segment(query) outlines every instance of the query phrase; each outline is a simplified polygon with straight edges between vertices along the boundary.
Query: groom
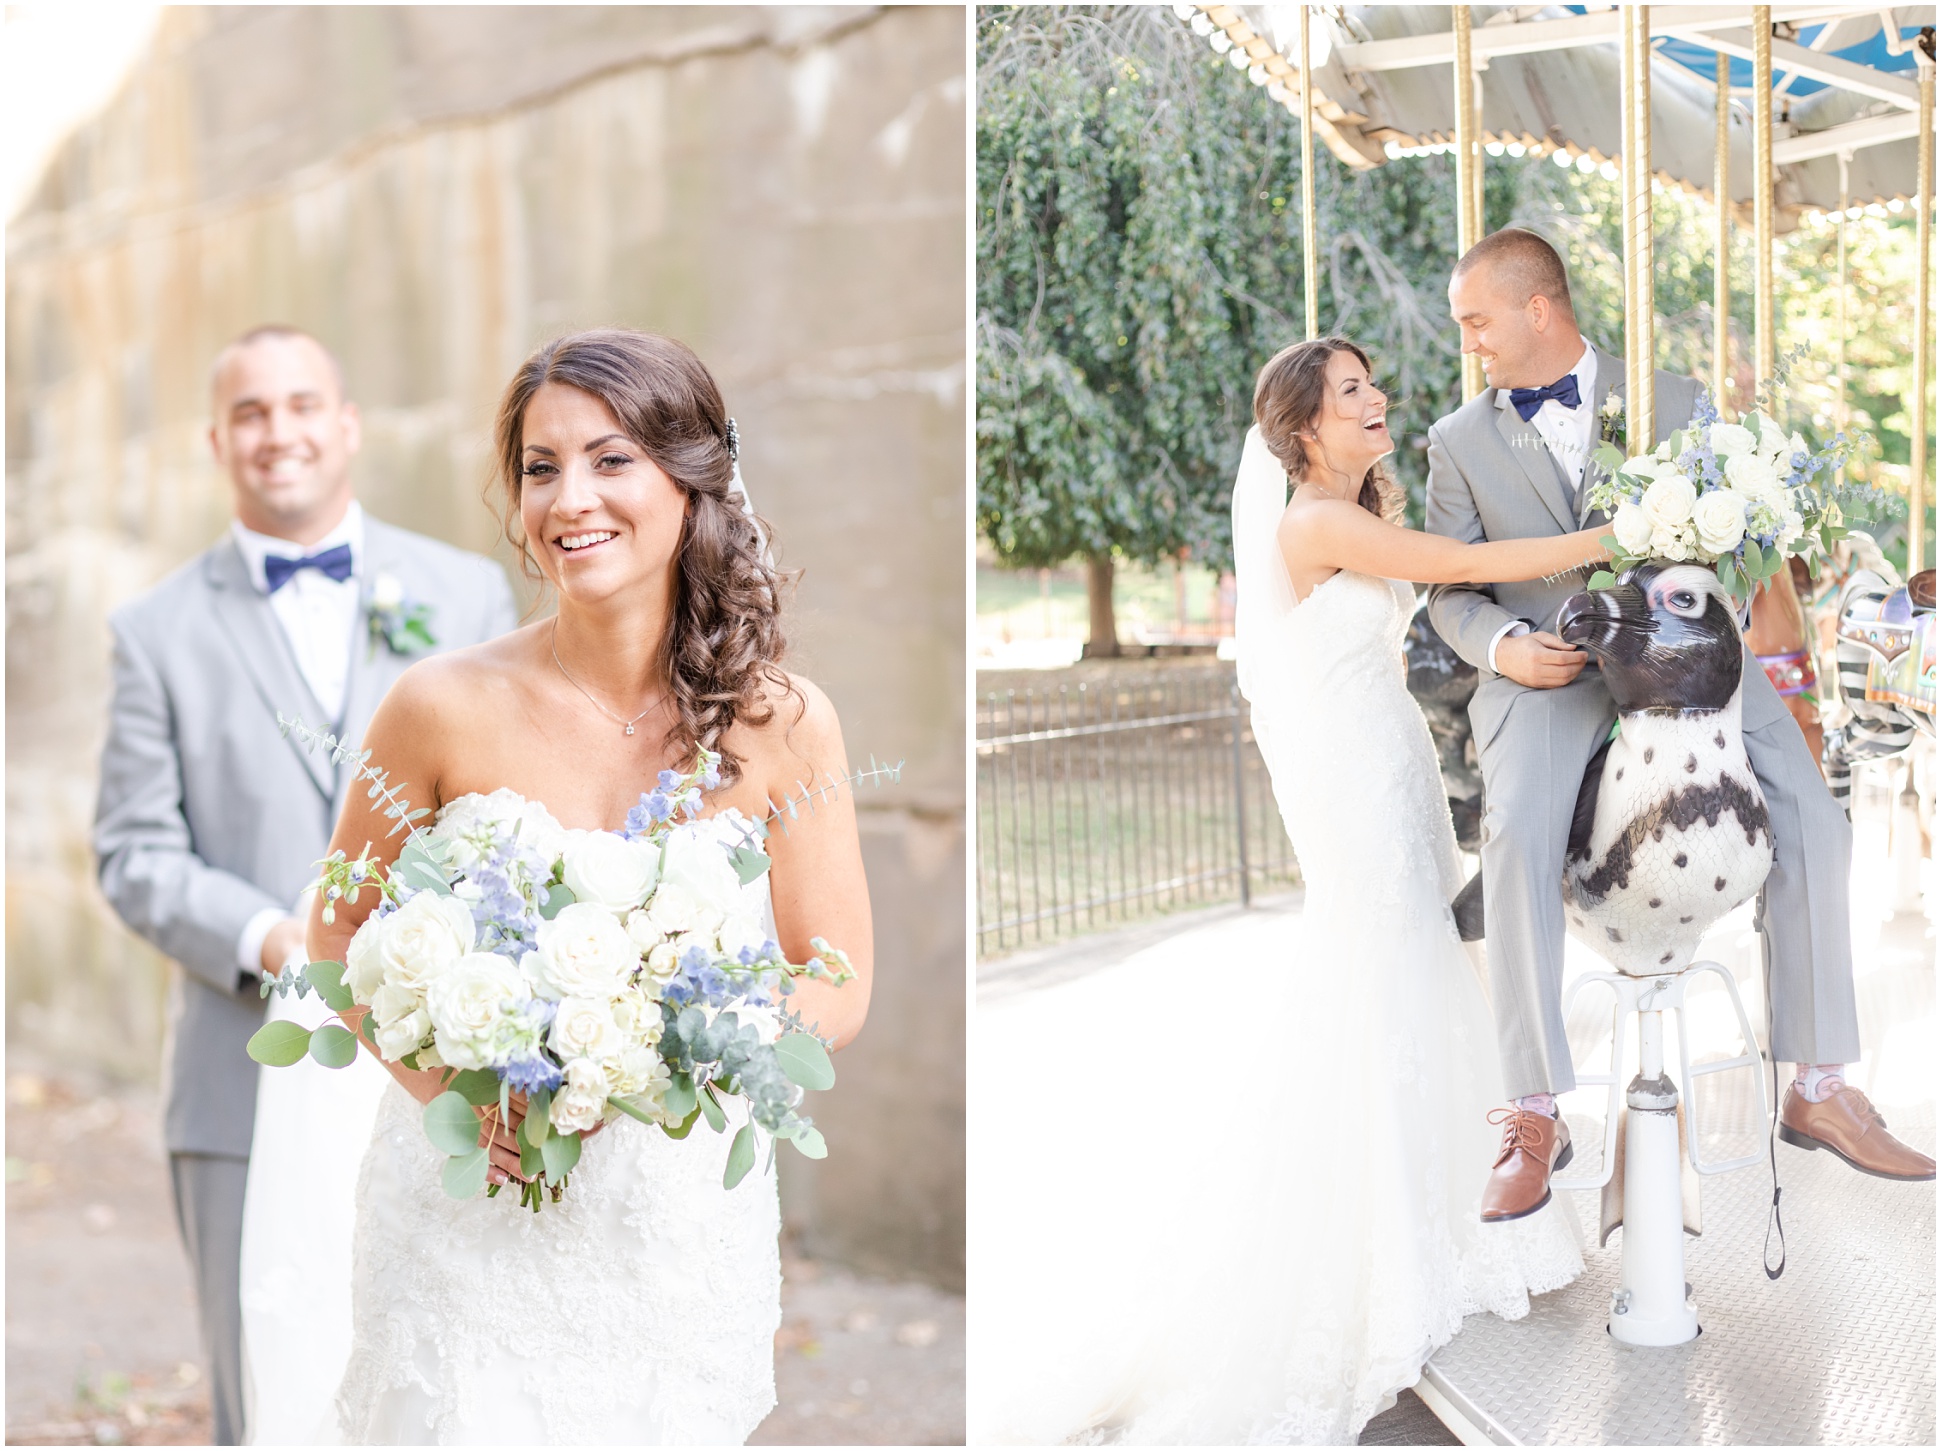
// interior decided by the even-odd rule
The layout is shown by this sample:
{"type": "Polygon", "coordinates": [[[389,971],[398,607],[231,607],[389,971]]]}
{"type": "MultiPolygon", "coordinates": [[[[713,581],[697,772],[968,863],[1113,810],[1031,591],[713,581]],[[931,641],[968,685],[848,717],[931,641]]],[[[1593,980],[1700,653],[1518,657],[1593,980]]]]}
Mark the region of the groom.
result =
{"type": "MultiPolygon", "coordinates": [[[[1514,1221],[1548,1202],[1550,1174],[1569,1143],[1553,1097],[1576,1084],[1560,1006],[1565,930],[1560,884],[1571,817],[1583,773],[1616,716],[1600,674],[1550,629],[1562,601],[1582,585],[1571,580],[1430,587],[1428,611],[1437,630],[1482,677],[1469,708],[1485,784],[1483,879],[1491,990],[1507,1089],[1516,1100],[1481,1203],[1484,1221],[1514,1221]]],[[[1605,520],[1586,511],[1584,497],[1600,406],[1624,383],[1625,363],[1588,345],[1577,330],[1564,265],[1552,246],[1531,232],[1509,228],[1484,238],[1458,261],[1448,293],[1465,352],[1479,356],[1490,387],[1430,429],[1427,528],[1469,542],[1563,533],[1605,520]]],[[[1789,1129],[1867,1172],[1896,1179],[1933,1179],[1934,1161],[1895,1140],[1861,1091],[1845,1086],[1841,1067],[1860,1055],[1848,929],[1849,824],[1828,793],[1798,726],[1757,664],[1748,657],[1743,686],[1744,741],[1771,815],[1776,847],[1755,918],[1765,946],[1774,1056],[1799,1065],[1780,1116],[1789,1129]]],[[[1659,371],[1654,374],[1655,443],[1689,422],[1700,390],[1694,380],[1659,371]]]]}
{"type": "MultiPolygon", "coordinates": [[[[171,990],[164,1126],[178,1222],[193,1269],[211,1378],[215,1442],[236,1445],[243,1431],[238,1258],[259,1071],[244,1046],[266,1015],[258,984],[303,952],[305,926],[296,905],[329,841],[351,772],[279,735],[278,713],[359,741],[379,699],[416,654],[486,641],[512,627],[516,612],[503,571],[492,561],[381,523],[361,512],[350,478],[361,425],[335,359],[316,339],[288,327],[261,327],[229,344],[213,368],[210,443],[233,493],[234,523],[207,551],[113,614],[114,688],[94,834],[103,891],[127,925],[183,967],[171,990]],[[434,645],[404,627],[415,618],[434,645]]],[[[316,1267],[348,1283],[349,1265],[316,1267]]]]}

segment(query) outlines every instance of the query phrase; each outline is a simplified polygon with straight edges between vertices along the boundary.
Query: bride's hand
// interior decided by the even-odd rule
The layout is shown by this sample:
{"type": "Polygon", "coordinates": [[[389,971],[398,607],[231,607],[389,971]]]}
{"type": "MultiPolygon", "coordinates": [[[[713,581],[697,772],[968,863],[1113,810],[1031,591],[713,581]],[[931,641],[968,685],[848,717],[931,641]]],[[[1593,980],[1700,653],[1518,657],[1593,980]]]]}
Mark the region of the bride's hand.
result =
{"type": "MultiPolygon", "coordinates": [[[[492,1182],[527,1181],[521,1170],[521,1154],[516,1134],[528,1111],[526,1094],[514,1092],[507,1098],[507,1113],[502,1119],[497,1104],[475,1110],[481,1121],[479,1143],[487,1149],[492,1166],[488,1176],[492,1182]]],[[[582,1146],[606,1126],[603,1121],[580,1134],[582,1146]]]]}

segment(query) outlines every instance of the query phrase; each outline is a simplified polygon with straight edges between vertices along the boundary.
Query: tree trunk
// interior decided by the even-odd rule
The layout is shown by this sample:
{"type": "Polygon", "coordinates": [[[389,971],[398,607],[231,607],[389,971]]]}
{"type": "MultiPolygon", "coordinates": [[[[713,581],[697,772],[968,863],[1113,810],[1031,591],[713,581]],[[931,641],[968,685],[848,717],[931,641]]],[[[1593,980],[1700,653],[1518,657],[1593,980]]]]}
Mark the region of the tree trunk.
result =
{"type": "Polygon", "coordinates": [[[1086,658],[1113,658],[1119,655],[1113,600],[1114,562],[1108,553],[1088,558],[1088,591],[1090,626],[1090,637],[1085,652],[1086,658]]]}

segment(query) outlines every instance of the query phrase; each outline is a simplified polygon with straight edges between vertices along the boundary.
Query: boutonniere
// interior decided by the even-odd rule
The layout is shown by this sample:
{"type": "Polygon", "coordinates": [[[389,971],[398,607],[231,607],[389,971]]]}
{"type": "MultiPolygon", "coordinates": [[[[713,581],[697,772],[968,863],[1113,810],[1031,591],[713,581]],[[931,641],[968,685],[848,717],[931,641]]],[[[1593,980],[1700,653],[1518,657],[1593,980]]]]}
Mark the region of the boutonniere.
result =
{"type": "Polygon", "coordinates": [[[1605,398],[1598,411],[1598,443],[1611,445],[1622,449],[1624,441],[1624,400],[1614,388],[1605,398]]]}
{"type": "Polygon", "coordinates": [[[373,580],[366,608],[366,620],[370,643],[370,654],[374,657],[380,642],[397,655],[406,656],[436,647],[437,641],[430,628],[432,606],[410,599],[398,578],[388,573],[379,573],[373,580]]]}

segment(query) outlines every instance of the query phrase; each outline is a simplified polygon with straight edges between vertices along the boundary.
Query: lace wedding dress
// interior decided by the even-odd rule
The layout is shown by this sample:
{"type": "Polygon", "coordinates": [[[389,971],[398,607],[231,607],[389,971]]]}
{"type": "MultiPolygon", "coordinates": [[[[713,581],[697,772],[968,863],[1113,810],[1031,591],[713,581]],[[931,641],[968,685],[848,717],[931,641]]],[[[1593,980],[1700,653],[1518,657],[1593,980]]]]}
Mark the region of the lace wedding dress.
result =
{"type": "MultiPolygon", "coordinates": [[[[1118,1080],[1118,1100],[1100,1108],[1135,1124],[1086,1161],[1106,1186],[1076,1185],[1081,1207],[1040,1192],[1014,1258],[1004,1243],[979,1244],[977,1253],[1030,1296],[1013,1259],[1035,1263],[1037,1315],[1007,1317],[984,1341],[974,1439],[1196,1444],[1259,1443],[1348,1444],[1475,1311],[1522,1317],[1532,1294],[1567,1284],[1583,1267],[1575,1224],[1562,1200],[1513,1225],[1485,1226],[1478,1218],[1481,1191],[1498,1143],[1486,1113],[1502,1101],[1496,1035],[1479,977],[1446,906],[1460,886],[1455,840],[1427,725],[1405,688],[1403,641],[1414,600],[1409,585],[1359,574],[1337,573],[1297,605],[1273,541],[1286,494],[1280,468],[1251,435],[1235,504],[1241,684],[1307,888],[1296,932],[1258,912],[1141,954],[1082,1013],[1052,1006],[1070,986],[1042,992],[1036,1036],[1059,1041],[1062,1081],[1118,1080]],[[1154,1083],[1161,1056],[1180,1066],[1154,1083]],[[1143,1020],[1111,1018],[1128,1001],[1143,1020]]],[[[1081,1109],[1064,1119],[1073,1141],[1092,1116],[1081,1109]]]]}
{"type": "Polygon", "coordinates": [[[758,1168],[731,1191],[721,1187],[729,1144],[746,1111],[739,1098],[729,1100],[729,1131],[718,1136],[700,1124],[682,1141],[623,1117],[588,1140],[562,1200],[533,1213],[518,1206],[513,1188],[492,1199],[451,1200],[440,1185],[444,1158],[424,1136],[421,1106],[393,1081],[384,1093],[358,1187],[353,1276],[353,1342],[338,1401],[343,1439],[349,1444],[741,1445],[774,1405],[773,1339],[780,1322],[779,1210],[775,1174],[758,1168]]]}

